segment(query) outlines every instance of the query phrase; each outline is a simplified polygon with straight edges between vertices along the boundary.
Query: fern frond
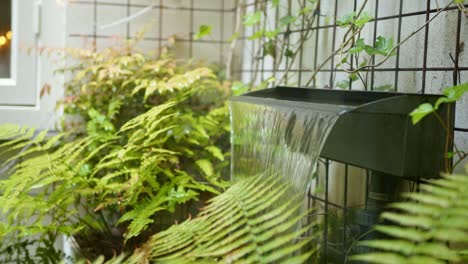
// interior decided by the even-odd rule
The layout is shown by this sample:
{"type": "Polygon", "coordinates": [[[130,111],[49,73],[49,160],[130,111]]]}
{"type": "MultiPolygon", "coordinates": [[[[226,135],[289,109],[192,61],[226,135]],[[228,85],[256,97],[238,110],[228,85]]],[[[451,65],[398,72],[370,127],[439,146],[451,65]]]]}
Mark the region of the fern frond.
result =
{"type": "Polygon", "coordinates": [[[304,246],[317,238],[318,232],[309,237],[302,237],[314,227],[315,223],[300,228],[301,219],[308,213],[300,211],[301,199],[298,195],[291,195],[292,187],[275,179],[261,176],[245,179],[233,185],[224,193],[212,199],[209,205],[202,210],[199,217],[172,226],[167,230],[154,235],[144,247],[149,262],[167,263],[302,263],[319,248],[317,247],[308,252],[304,252],[304,246]]]}
{"type": "Polygon", "coordinates": [[[353,260],[382,264],[389,263],[432,263],[436,264],[449,262],[454,263],[463,261],[463,252],[456,244],[461,243],[468,243],[468,175],[445,175],[440,179],[434,180],[429,184],[421,185],[421,193],[411,193],[403,195],[410,201],[396,203],[391,206],[399,212],[387,212],[382,214],[382,218],[394,223],[393,225],[379,225],[375,229],[389,237],[389,239],[381,240],[364,241],[359,244],[363,246],[374,248],[377,252],[352,256],[353,260]]]}

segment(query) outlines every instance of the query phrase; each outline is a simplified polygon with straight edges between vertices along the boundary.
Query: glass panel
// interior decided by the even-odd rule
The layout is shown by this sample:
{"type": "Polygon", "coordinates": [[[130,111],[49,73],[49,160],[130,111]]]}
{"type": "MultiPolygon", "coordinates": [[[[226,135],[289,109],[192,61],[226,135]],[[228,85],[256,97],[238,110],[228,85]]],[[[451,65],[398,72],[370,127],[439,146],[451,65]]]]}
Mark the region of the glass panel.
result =
{"type": "Polygon", "coordinates": [[[10,66],[11,54],[11,41],[12,37],[11,24],[11,15],[12,11],[11,4],[11,0],[1,0],[0,3],[0,78],[10,78],[11,74],[10,66]]]}

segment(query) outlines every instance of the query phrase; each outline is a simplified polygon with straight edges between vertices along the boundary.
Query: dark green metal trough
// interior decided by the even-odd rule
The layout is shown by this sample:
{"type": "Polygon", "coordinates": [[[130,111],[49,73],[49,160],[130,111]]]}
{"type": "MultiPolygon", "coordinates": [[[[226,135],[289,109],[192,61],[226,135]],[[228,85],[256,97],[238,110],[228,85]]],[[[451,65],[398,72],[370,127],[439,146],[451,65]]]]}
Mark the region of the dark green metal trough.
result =
{"type": "MultiPolygon", "coordinates": [[[[444,170],[445,158],[445,143],[446,131],[434,115],[429,116],[416,125],[412,125],[409,113],[422,103],[433,103],[440,97],[437,95],[407,94],[384,92],[350,91],[340,90],[293,88],[289,87],[276,87],[276,88],[254,91],[232,99],[236,101],[244,101],[256,104],[300,106],[309,108],[315,111],[322,109],[339,113],[340,117],[331,131],[321,153],[322,157],[368,169],[374,171],[401,177],[418,178],[436,177],[444,170]]],[[[449,133],[453,136],[453,129],[455,108],[455,104],[444,104],[438,111],[440,117],[449,124],[450,129],[449,133]]]]}

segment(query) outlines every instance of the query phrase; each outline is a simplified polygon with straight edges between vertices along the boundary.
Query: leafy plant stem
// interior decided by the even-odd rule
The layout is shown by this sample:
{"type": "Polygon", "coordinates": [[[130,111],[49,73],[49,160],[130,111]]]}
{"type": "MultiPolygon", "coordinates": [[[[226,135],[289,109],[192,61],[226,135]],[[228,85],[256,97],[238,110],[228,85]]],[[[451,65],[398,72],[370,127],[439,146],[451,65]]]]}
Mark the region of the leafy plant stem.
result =
{"type": "MultiPolygon", "coordinates": [[[[288,65],[284,75],[282,77],[279,82],[280,83],[284,81],[288,81],[286,78],[288,73],[291,69],[296,59],[299,52],[302,48],[304,43],[310,38],[310,34],[314,31],[312,30],[308,30],[304,33],[303,31],[301,34],[300,40],[298,46],[294,52],[288,65]]],[[[308,20],[307,24],[306,24],[305,28],[309,29],[315,23],[315,19],[318,17],[318,13],[314,12],[311,20],[308,20]]],[[[317,7],[320,3],[320,0],[317,1],[317,7]]]]}
{"type": "Polygon", "coordinates": [[[350,70],[344,69],[345,72],[350,73],[355,73],[368,68],[374,68],[380,66],[386,62],[398,48],[427,26],[439,15],[453,4],[454,2],[452,1],[443,8],[441,9],[436,13],[420,27],[418,29],[414,31],[404,39],[392,48],[384,58],[378,63],[371,65],[367,65],[350,70]]]}

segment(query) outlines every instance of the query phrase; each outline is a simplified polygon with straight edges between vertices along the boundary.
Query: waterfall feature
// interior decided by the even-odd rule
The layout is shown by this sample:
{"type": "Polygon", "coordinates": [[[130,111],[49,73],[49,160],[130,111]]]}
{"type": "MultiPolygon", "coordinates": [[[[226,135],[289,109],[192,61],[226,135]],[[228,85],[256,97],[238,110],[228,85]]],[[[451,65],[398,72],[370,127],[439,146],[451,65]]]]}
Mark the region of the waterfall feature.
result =
{"type": "Polygon", "coordinates": [[[284,101],[273,99],[264,99],[261,104],[253,103],[245,99],[239,101],[234,100],[230,102],[231,119],[231,137],[232,151],[231,176],[234,180],[240,178],[254,176],[266,173],[276,176],[293,184],[296,193],[305,194],[315,172],[320,153],[330,131],[338,118],[339,114],[347,109],[326,104],[320,105],[311,105],[298,102],[284,101]]]}

